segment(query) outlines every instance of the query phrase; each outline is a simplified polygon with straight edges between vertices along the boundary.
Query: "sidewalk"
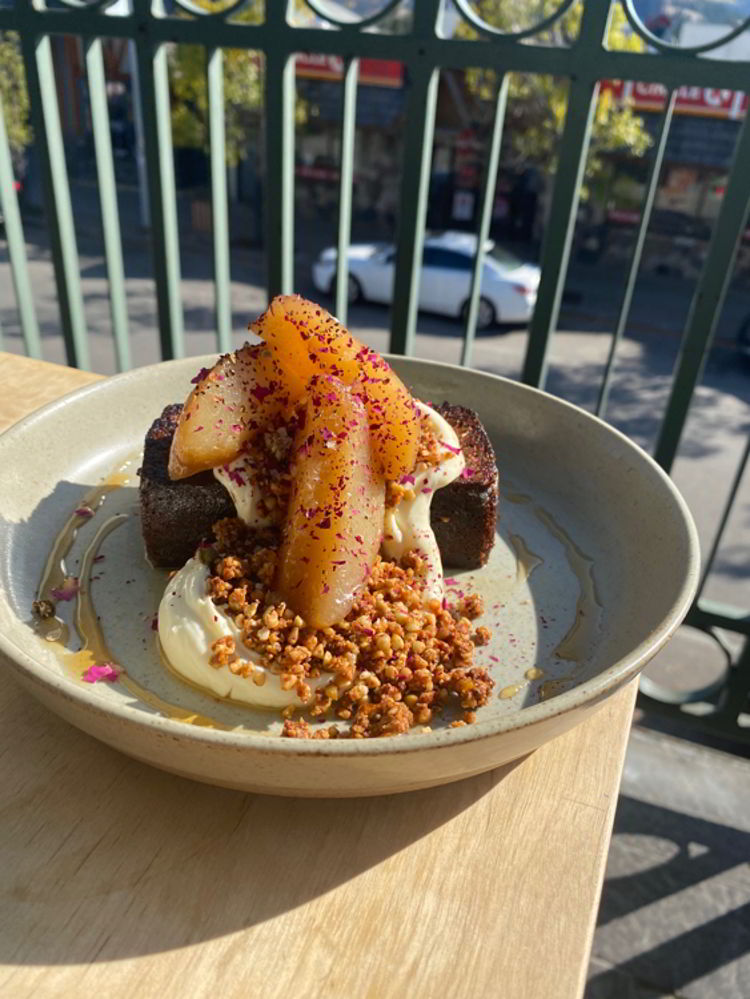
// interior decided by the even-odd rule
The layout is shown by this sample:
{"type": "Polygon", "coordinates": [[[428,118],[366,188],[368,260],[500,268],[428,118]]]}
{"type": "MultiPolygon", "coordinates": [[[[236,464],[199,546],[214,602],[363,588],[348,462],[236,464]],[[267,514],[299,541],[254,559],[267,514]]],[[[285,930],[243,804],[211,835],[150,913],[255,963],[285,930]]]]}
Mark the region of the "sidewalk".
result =
{"type": "Polygon", "coordinates": [[[585,999],[748,999],[750,990],[750,762],[637,727],[630,739],[594,944],[585,999]]]}

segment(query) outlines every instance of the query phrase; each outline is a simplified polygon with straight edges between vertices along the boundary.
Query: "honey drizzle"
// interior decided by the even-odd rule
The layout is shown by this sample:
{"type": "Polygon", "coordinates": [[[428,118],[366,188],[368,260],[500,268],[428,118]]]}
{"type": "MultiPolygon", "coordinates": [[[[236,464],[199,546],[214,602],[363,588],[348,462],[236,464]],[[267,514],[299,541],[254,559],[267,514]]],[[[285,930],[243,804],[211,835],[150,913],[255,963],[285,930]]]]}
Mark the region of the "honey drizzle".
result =
{"type": "Polygon", "coordinates": [[[553,655],[561,659],[579,663],[586,655],[592,635],[598,629],[601,618],[602,607],[597,595],[595,581],[593,575],[593,560],[584,554],[567,533],[545,509],[536,506],[535,513],[550,531],[563,545],[569,565],[579,582],[580,589],[576,604],[574,622],[553,651],[553,655]]]}
{"type": "MultiPolygon", "coordinates": [[[[129,515],[122,512],[111,517],[101,525],[83,554],[79,575],[79,587],[75,597],[74,628],[81,642],[81,648],[76,652],[68,648],[70,633],[67,623],[57,616],[33,621],[35,631],[49,643],[64,669],[79,680],[91,665],[114,662],[114,657],[108,646],[96,612],[91,593],[91,575],[95,559],[105,538],[128,519],[129,515]]],[[[38,587],[38,599],[50,599],[51,590],[63,585],[68,574],[65,562],[81,527],[92,518],[81,516],[73,512],[62,527],[49,553],[38,587]]],[[[170,703],[142,686],[123,670],[116,681],[137,699],[166,717],[199,727],[227,730],[232,728],[213,719],[170,703]]],[[[127,470],[130,460],[98,486],[88,491],[82,498],[75,509],[86,505],[95,512],[101,509],[110,494],[128,483],[127,470]]]]}
{"type": "MultiPolygon", "coordinates": [[[[54,601],[52,594],[53,590],[62,588],[68,575],[65,559],[74,544],[81,527],[92,518],[85,516],[81,516],[74,511],[63,525],[47,558],[37,591],[37,599],[54,601]]],[[[101,508],[110,493],[124,485],[126,480],[119,471],[83,496],[76,508],[87,507],[95,513],[101,508]]],[[[35,631],[47,641],[60,643],[66,645],[69,638],[69,629],[67,624],[58,614],[53,617],[35,620],[34,625],[35,631]]]]}
{"type": "Polygon", "coordinates": [[[529,549],[524,539],[519,535],[513,534],[509,534],[509,539],[516,556],[516,573],[513,591],[527,581],[536,567],[543,564],[544,560],[529,549]]]}

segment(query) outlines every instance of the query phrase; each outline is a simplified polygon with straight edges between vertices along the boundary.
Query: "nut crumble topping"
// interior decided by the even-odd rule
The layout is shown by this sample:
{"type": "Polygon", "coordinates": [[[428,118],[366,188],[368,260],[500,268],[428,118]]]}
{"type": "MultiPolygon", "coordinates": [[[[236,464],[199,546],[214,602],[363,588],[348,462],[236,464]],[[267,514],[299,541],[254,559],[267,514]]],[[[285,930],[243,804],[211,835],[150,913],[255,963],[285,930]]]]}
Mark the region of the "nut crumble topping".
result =
{"type": "MultiPolygon", "coordinates": [[[[416,551],[408,552],[398,564],[378,558],[366,583],[347,617],[330,628],[312,629],[271,591],[280,540],[276,531],[251,531],[238,519],[230,518],[215,524],[216,545],[203,550],[202,559],[211,567],[207,587],[213,601],[235,620],[245,647],[259,655],[266,667],[280,674],[281,688],[295,691],[309,719],[292,717],[295,709],[285,709],[284,736],[298,738],[365,738],[400,734],[415,726],[426,726],[436,715],[460,713],[460,724],[475,722],[477,708],[487,703],[495,683],[485,668],[473,665],[475,646],[490,638],[487,627],[472,632],[472,621],[483,613],[482,598],[475,594],[462,597],[454,606],[435,600],[423,604],[422,560],[416,551]],[[330,683],[313,693],[308,680],[318,678],[324,670],[333,674],[330,683]],[[348,728],[317,724],[333,717],[349,723],[348,728]]],[[[252,682],[264,674],[238,658],[235,638],[223,637],[213,643],[210,664],[217,668],[223,665],[252,682]]]]}

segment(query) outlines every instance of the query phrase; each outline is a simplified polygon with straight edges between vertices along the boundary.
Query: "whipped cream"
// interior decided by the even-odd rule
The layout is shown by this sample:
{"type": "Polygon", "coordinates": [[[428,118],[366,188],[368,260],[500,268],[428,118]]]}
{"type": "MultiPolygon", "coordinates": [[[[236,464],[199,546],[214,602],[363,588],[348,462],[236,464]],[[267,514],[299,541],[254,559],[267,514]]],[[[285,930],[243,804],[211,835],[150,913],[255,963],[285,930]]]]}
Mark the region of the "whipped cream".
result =
{"type": "Polygon", "coordinates": [[[229,494],[235,506],[238,517],[246,523],[248,527],[261,529],[272,526],[273,522],[271,517],[260,512],[259,506],[261,497],[250,481],[250,471],[247,466],[245,457],[241,455],[228,465],[218,466],[213,469],[214,476],[225,488],[229,494]]]}
{"type": "Polygon", "coordinates": [[[448,485],[460,476],[465,467],[465,462],[456,433],[449,423],[439,414],[426,404],[418,401],[417,405],[422,415],[427,417],[439,442],[447,444],[452,456],[438,465],[418,464],[413,474],[414,484],[410,486],[414,493],[413,499],[404,499],[395,507],[386,508],[382,552],[389,560],[398,561],[408,550],[417,549],[425,564],[425,599],[442,599],[444,595],[443,572],[439,548],[430,523],[430,506],[435,490],[448,485]]]}
{"type": "MultiPolygon", "coordinates": [[[[158,618],[158,634],[163,651],[173,670],[188,681],[220,697],[225,697],[257,707],[279,710],[290,705],[300,706],[301,702],[294,689],[282,690],[279,674],[262,665],[259,655],[243,645],[241,631],[227,613],[215,604],[207,593],[208,567],[197,558],[192,558],[170,580],[159,607],[158,618]],[[240,661],[249,665],[253,673],[245,677],[232,673],[228,666],[213,667],[210,663],[212,642],[229,635],[235,639],[235,654],[240,661]]],[[[320,677],[306,679],[313,692],[333,680],[333,673],[323,671],[320,677]]]]}

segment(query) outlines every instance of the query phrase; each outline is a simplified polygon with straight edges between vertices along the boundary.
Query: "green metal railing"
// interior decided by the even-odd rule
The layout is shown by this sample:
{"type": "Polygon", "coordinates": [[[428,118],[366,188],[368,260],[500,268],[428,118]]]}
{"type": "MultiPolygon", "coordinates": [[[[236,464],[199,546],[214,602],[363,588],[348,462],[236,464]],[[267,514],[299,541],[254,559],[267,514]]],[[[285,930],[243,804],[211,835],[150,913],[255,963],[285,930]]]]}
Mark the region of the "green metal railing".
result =
{"type": "MultiPolygon", "coordinates": [[[[605,416],[611,375],[628,317],[669,133],[677,87],[684,85],[742,90],[750,79],[750,63],[710,59],[710,51],[748,29],[750,19],[709,44],[685,50],[656,37],[640,22],[632,0],[585,0],[578,35],[568,46],[549,46],[533,38],[572,8],[575,0],[564,0],[543,23],[508,34],[482,21],[470,0],[446,0],[456,16],[474,29],[476,37],[444,37],[439,29],[445,0],[414,0],[411,29],[402,35],[368,30],[398,6],[398,0],[384,0],[381,11],[361,20],[324,0],[305,0],[318,19],[314,27],[293,24],[287,0],[266,0],[265,20],[258,24],[236,19],[246,0],[213,11],[179,0],[168,13],[161,0],[132,0],[129,14],[107,13],[114,0],[61,0],[50,10],[39,0],[18,0],[0,9],[0,31],[17,31],[21,37],[36,145],[41,162],[62,329],[69,363],[87,368],[89,355],[75,235],[50,41],[52,35],[74,35],[82,39],[89,92],[116,356],[120,369],[130,365],[125,283],[101,45],[102,38],[121,38],[135,42],[146,159],[161,354],[166,359],[184,354],[180,261],[167,58],[172,43],[205,47],[209,122],[217,348],[231,347],[230,273],[223,84],[224,49],[246,48],[264,55],[265,155],[265,243],[268,295],[293,291],[295,54],[308,51],[344,59],[336,294],[336,311],[347,321],[347,247],[350,241],[354,139],[360,58],[399,60],[408,70],[391,344],[392,352],[413,353],[439,75],[441,69],[492,69],[497,77],[494,116],[480,199],[478,245],[465,324],[462,363],[470,365],[478,310],[484,238],[489,230],[507,101],[509,73],[546,74],[567,81],[568,99],[542,253],[542,274],[521,377],[527,383],[544,387],[549,347],[558,320],[599,86],[603,78],[661,83],[669,93],[651,160],[638,228],[596,408],[605,416]],[[644,52],[609,50],[606,41],[612,8],[619,2],[631,27],[648,46],[644,52]]],[[[676,455],[687,413],[711,344],[750,205],[750,125],[747,117],[740,129],[731,174],[692,303],[655,452],[656,458],[668,472],[676,455]]],[[[687,621],[718,639],[719,627],[746,636],[744,652],[731,658],[721,683],[690,696],[713,697],[714,709],[695,721],[703,727],[749,740],[750,729],[739,726],[738,715],[746,710],[750,675],[750,613],[708,602],[702,589],[687,621]]],[[[40,357],[41,349],[6,133],[0,107],[0,192],[14,285],[28,354],[40,357]]],[[[746,449],[717,529],[703,576],[708,575],[748,458],[746,449]]],[[[652,707],[680,712],[685,705],[663,703],[662,695],[643,698],[652,707]]]]}

